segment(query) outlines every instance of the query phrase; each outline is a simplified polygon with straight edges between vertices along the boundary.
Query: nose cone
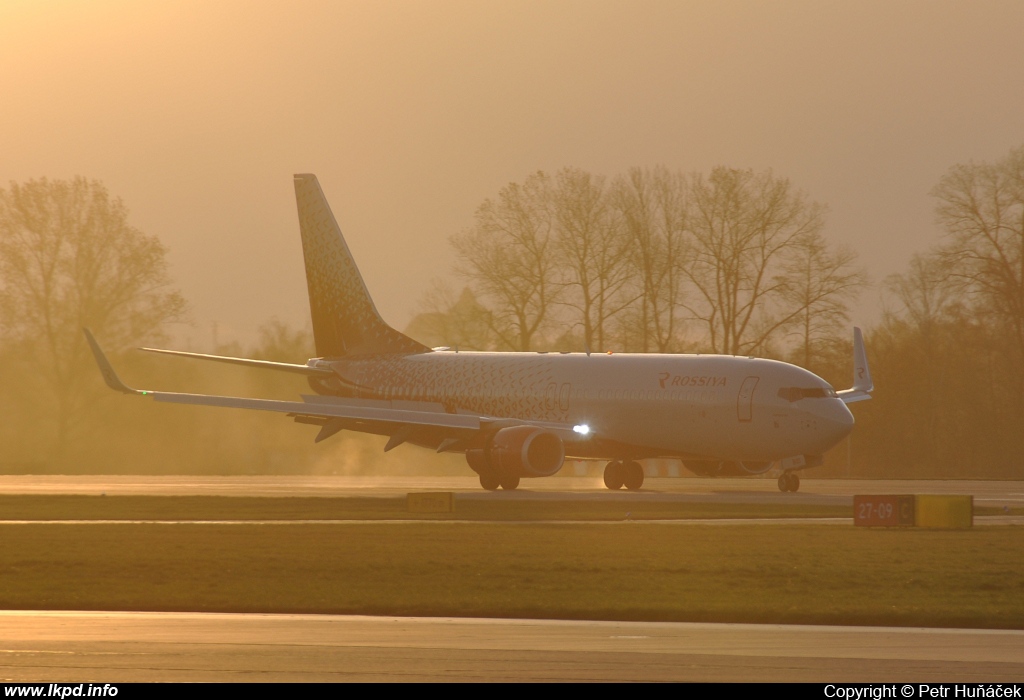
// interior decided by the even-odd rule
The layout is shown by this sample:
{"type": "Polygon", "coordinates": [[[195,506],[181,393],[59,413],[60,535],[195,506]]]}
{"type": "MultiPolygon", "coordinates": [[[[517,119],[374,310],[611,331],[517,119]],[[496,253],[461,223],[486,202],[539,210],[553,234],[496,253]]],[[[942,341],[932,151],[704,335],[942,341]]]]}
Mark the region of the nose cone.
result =
{"type": "Polygon", "coordinates": [[[823,412],[822,418],[825,422],[826,428],[833,445],[838,443],[847,437],[852,431],[854,423],[854,416],[844,402],[840,398],[827,401],[828,406],[823,412]]]}

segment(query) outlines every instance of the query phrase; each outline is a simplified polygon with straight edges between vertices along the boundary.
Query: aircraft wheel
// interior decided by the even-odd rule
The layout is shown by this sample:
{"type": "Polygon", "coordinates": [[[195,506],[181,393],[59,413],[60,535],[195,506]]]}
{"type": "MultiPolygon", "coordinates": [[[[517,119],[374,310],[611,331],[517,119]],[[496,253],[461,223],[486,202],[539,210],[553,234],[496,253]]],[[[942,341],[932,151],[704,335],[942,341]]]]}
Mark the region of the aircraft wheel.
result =
{"type": "Polygon", "coordinates": [[[500,477],[500,485],[503,490],[515,490],[518,486],[520,482],[520,476],[513,474],[502,474],[500,477]]]}
{"type": "Polygon", "coordinates": [[[784,492],[795,492],[799,489],[800,479],[798,474],[794,472],[785,472],[779,477],[778,481],[779,489],[784,492]]]}
{"type": "Polygon", "coordinates": [[[644,480],[644,473],[642,465],[634,461],[630,461],[623,464],[623,485],[630,490],[637,490],[642,487],[644,480]]]}
{"type": "Polygon", "coordinates": [[[496,473],[490,472],[484,472],[479,475],[480,484],[485,490],[492,491],[496,490],[501,484],[499,477],[496,473]]]}
{"type": "Polygon", "coordinates": [[[606,467],[604,471],[604,482],[607,488],[614,490],[621,489],[624,484],[624,466],[622,462],[616,461],[612,461],[606,467]]]}
{"type": "Polygon", "coordinates": [[[788,480],[789,473],[784,471],[778,478],[778,487],[781,492],[789,492],[789,478],[788,480]]]}

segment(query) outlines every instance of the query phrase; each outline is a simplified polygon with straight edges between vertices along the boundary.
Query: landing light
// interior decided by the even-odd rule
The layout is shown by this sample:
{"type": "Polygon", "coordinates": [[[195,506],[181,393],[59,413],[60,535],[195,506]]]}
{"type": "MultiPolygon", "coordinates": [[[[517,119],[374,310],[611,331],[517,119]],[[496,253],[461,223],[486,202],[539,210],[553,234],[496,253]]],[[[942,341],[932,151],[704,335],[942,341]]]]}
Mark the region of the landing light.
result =
{"type": "Polygon", "coordinates": [[[586,435],[590,433],[590,427],[585,424],[582,424],[573,426],[572,430],[577,433],[582,435],[586,435]]]}

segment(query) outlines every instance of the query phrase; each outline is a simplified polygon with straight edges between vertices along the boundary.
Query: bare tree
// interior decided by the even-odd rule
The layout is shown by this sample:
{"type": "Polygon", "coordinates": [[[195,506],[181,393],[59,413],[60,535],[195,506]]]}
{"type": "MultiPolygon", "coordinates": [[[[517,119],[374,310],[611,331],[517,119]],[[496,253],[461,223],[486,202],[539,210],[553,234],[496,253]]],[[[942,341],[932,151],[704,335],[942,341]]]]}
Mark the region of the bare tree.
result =
{"type": "Polygon", "coordinates": [[[565,279],[566,291],[562,302],[576,311],[586,347],[598,351],[605,349],[608,322],[631,301],[624,289],[629,279],[629,258],[630,240],[624,235],[621,219],[609,204],[604,178],[575,168],[565,168],[557,174],[552,195],[556,230],[555,247],[565,279]]]}
{"type": "Polygon", "coordinates": [[[433,286],[424,296],[420,304],[421,311],[410,322],[405,330],[406,334],[429,346],[447,346],[469,350],[493,350],[495,345],[490,311],[480,304],[472,290],[467,286],[457,296],[451,287],[441,282],[435,282],[433,286]]]}
{"type": "Polygon", "coordinates": [[[979,312],[990,314],[995,322],[1005,328],[1015,349],[1015,363],[1024,382],[1024,147],[1019,147],[997,163],[956,165],[943,177],[932,192],[938,201],[936,216],[947,237],[940,251],[952,278],[960,283],[962,291],[974,300],[979,312]]]}
{"type": "Polygon", "coordinates": [[[457,257],[457,271],[471,281],[491,312],[492,329],[503,347],[519,351],[531,350],[540,332],[551,319],[551,312],[560,292],[554,252],[550,178],[542,172],[537,172],[521,184],[513,182],[501,189],[496,200],[487,199],[477,210],[475,226],[451,238],[457,257]]]}
{"type": "Polygon", "coordinates": [[[294,329],[286,323],[275,317],[260,326],[258,330],[258,343],[250,354],[253,358],[282,362],[293,362],[314,356],[316,351],[311,329],[307,328],[294,329]]]}
{"type": "Polygon", "coordinates": [[[849,321],[849,308],[867,281],[866,273],[855,265],[857,256],[852,250],[843,247],[830,249],[826,240],[819,232],[815,231],[796,240],[787,260],[785,272],[788,281],[782,295],[786,309],[796,311],[792,325],[793,333],[798,339],[802,366],[813,369],[825,343],[829,342],[845,331],[844,327],[849,321]]]}
{"type": "Polygon", "coordinates": [[[939,422],[950,413],[939,399],[940,384],[945,383],[946,377],[938,370],[939,358],[944,356],[944,339],[948,328],[956,319],[959,306],[948,268],[940,257],[933,255],[914,255],[907,273],[891,275],[886,281],[886,290],[898,300],[901,309],[894,314],[887,314],[885,321],[888,332],[892,335],[903,323],[915,341],[908,348],[914,355],[915,364],[919,368],[920,384],[916,389],[918,407],[916,419],[922,424],[918,431],[925,433],[917,448],[932,459],[937,455],[936,446],[943,442],[939,422]]]}
{"type": "Polygon", "coordinates": [[[887,386],[886,402],[877,424],[886,434],[880,442],[887,445],[883,459],[897,462],[901,459],[918,464],[922,474],[943,476],[1004,469],[1020,451],[1020,395],[1006,373],[1006,330],[989,315],[978,313],[963,292],[963,282],[950,272],[950,258],[935,253],[914,256],[907,272],[887,278],[886,289],[899,304],[887,314],[871,339],[879,363],[880,386],[887,386]]]}
{"type": "Polygon", "coordinates": [[[9,341],[19,342],[33,354],[36,371],[47,380],[56,398],[56,452],[59,457],[78,418],[82,418],[86,387],[96,384],[95,371],[90,367],[81,328],[88,325],[113,348],[154,336],[165,322],[180,317],[186,307],[183,298],[169,287],[165,249],[155,237],[147,236],[127,223],[127,210],[119,199],[112,198],[100,182],[79,177],[69,181],[32,180],[0,191],[0,322],[9,341]]]}
{"type": "Polygon", "coordinates": [[[638,306],[632,324],[640,333],[642,351],[672,352],[677,349],[682,321],[681,316],[685,274],[688,251],[686,234],[687,206],[684,177],[661,167],[651,171],[634,168],[615,182],[614,202],[622,218],[630,253],[631,274],[638,306]]]}
{"type": "Polygon", "coordinates": [[[886,288],[889,293],[895,296],[902,308],[902,316],[906,318],[925,341],[932,341],[937,326],[949,317],[951,310],[958,306],[955,287],[951,282],[950,271],[941,257],[933,255],[915,255],[911,260],[909,272],[892,275],[886,279],[886,288]]]}
{"type": "Polygon", "coordinates": [[[785,303],[790,284],[786,272],[794,253],[802,243],[819,234],[823,226],[823,208],[792,188],[788,180],[776,177],[769,171],[764,173],[719,167],[708,176],[696,175],[691,178],[689,228],[693,238],[686,270],[696,293],[686,307],[706,328],[713,352],[744,354],[763,348],[776,333],[790,325],[800,316],[801,310],[785,303]]]}

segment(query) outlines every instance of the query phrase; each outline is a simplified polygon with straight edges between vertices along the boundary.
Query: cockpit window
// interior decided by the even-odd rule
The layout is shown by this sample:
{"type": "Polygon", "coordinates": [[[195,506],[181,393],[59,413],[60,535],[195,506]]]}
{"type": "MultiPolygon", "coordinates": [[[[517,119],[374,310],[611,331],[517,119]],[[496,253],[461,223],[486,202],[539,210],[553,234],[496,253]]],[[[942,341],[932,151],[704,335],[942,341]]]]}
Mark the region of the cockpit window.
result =
{"type": "Polygon", "coordinates": [[[801,388],[799,387],[785,387],[778,390],[778,396],[783,399],[792,402],[807,398],[835,398],[837,395],[834,389],[830,387],[801,388]]]}

